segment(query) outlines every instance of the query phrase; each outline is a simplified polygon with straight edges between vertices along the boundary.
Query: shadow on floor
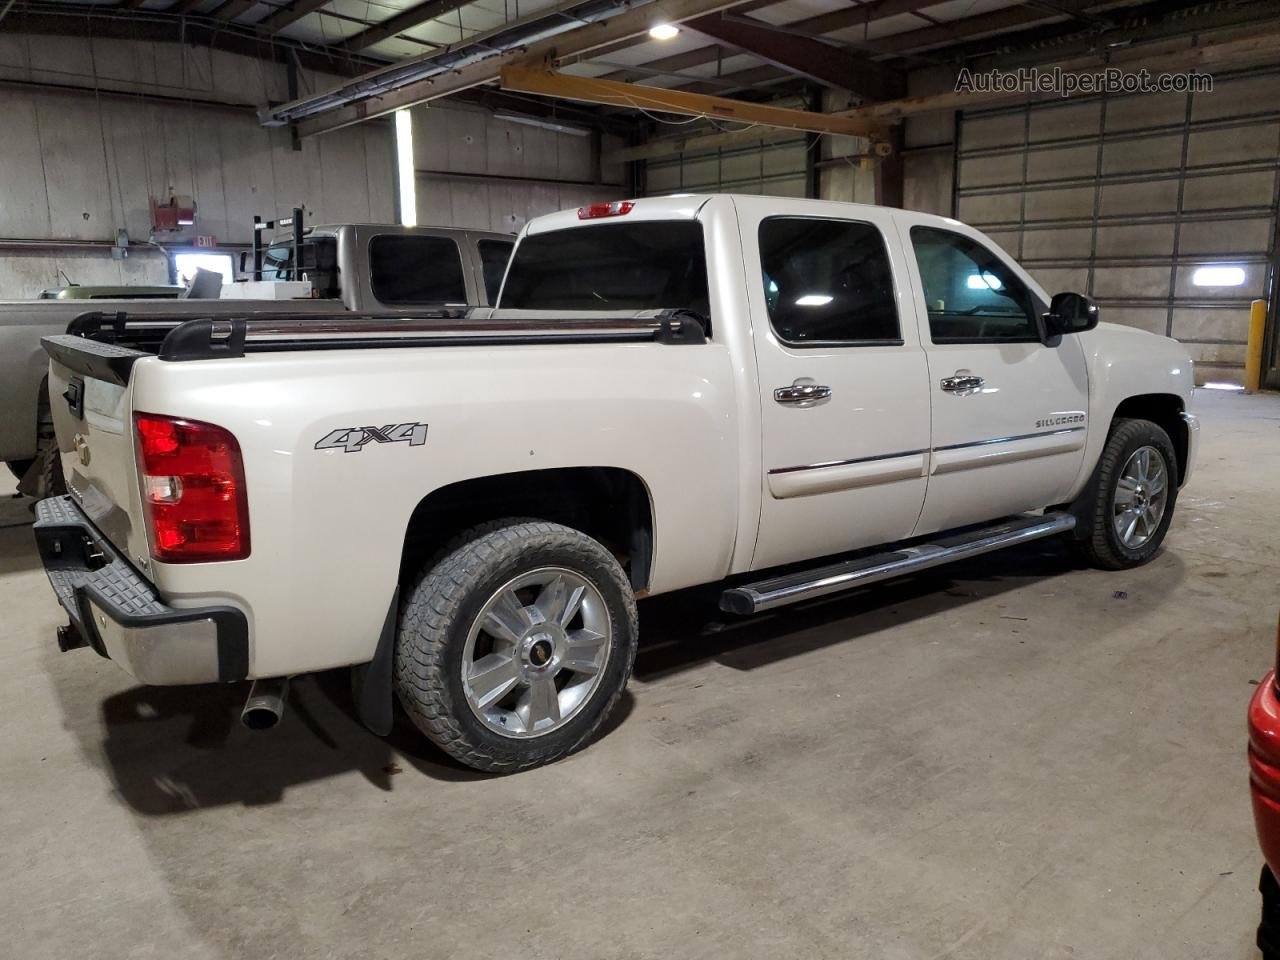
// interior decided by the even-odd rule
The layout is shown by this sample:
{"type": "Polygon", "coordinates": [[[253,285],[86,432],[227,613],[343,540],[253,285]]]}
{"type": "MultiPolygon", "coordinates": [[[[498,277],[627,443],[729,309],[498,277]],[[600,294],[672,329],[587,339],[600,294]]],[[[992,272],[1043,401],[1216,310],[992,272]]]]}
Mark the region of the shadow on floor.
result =
{"type": "MultiPolygon", "coordinates": [[[[346,669],[294,679],[282,723],[266,734],[247,731],[238,720],[249,684],[187,687],[133,687],[105,698],[96,719],[84,701],[83,669],[114,670],[110,665],[70,664],[51,653],[49,666],[69,725],[89,754],[103,758],[123,800],[143,815],[164,815],[229,804],[259,805],[279,802],[288,788],[358,770],[375,789],[391,790],[402,760],[427,777],[453,781],[484,780],[488,776],[459,766],[420,735],[400,710],[391,736],[380,738],[365,729],[355,715],[346,669]]],[[[830,644],[852,641],[1033,582],[1053,580],[1077,568],[1066,547],[1046,541],[863,591],[748,619],[723,614],[717,609],[718,587],[694,588],[641,603],[641,647],[634,676],[643,685],[709,660],[740,670],[754,670],[830,644]]],[[[624,722],[635,702],[628,692],[600,736],[624,722]]],[[[1175,589],[1183,571],[1179,562],[1176,574],[1166,579],[1168,590],[1175,589]]]]}

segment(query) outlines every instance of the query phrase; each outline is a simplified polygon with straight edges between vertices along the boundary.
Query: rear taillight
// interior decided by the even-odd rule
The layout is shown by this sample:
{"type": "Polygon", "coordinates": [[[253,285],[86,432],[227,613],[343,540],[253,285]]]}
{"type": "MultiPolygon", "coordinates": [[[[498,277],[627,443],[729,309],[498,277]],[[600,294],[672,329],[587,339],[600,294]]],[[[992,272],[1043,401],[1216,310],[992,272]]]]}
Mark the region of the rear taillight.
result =
{"type": "Polygon", "coordinates": [[[611,217],[624,215],[630,212],[635,205],[634,201],[627,200],[625,201],[601,202],[581,207],[577,210],[577,215],[580,220],[611,217]]]}
{"type": "Polygon", "coordinates": [[[141,413],[135,415],[138,457],[142,488],[142,498],[150,535],[152,554],[156,560],[173,563],[244,559],[250,553],[247,500],[240,446],[231,432],[212,424],[141,413]]]}

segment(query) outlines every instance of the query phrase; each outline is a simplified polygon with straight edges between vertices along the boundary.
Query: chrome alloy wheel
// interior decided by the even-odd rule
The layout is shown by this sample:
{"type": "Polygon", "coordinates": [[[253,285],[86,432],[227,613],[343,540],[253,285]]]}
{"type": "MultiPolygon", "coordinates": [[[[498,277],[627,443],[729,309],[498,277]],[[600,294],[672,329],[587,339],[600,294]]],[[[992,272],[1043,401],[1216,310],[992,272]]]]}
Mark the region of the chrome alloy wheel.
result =
{"type": "Polygon", "coordinates": [[[583,576],[564,568],[544,567],[520,574],[499,588],[482,607],[468,634],[462,657],[462,683],[470,709],[489,729],[508,737],[525,738],[544,735],[564,725],[577,713],[600,684],[611,650],[612,626],[605,600],[597,587],[583,576]]]}
{"type": "Polygon", "coordinates": [[[1163,454],[1153,446],[1146,445],[1137,449],[1126,462],[1117,480],[1113,505],[1113,525],[1118,538],[1127,549],[1139,549],[1155,534],[1164,515],[1168,500],[1169,471],[1163,454]]]}

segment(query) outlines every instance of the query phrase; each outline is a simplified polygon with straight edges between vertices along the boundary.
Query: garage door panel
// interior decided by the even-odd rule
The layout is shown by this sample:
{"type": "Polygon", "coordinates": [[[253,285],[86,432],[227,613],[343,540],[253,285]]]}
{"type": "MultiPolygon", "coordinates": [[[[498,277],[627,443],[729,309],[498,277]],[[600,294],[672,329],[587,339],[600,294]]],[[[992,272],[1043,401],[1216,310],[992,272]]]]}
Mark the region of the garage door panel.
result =
{"type": "Polygon", "coordinates": [[[646,170],[646,178],[647,192],[651,194],[658,194],[678,190],[681,184],[679,164],[662,165],[650,164],[646,170]]]}
{"type": "Polygon", "coordinates": [[[958,205],[959,218],[964,222],[977,225],[995,223],[1019,222],[1021,217],[1022,192],[1017,192],[1006,193],[963,196],[959,198],[958,205]]]}
{"type": "Polygon", "coordinates": [[[1049,150],[1036,150],[1028,152],[1027,167],[1027,180],[1030,182],[1089,176],[1095,175],[1097,167],[1097,145],[1091,145],[1049,150]]]}
{"type": "Polygon", "coordinates": [[[1165,307],[1132,307],[1102,306],[1100,314],[1103,321],[1137,328],[1161,335],[1165,335],[1168,322],[1168,313],[1165,307]]]}
{"type": "Polygon", "coordinates": [[[1172,248],[1175,227],[1173,223],[1103,226],[1097,230],[1097,255],[1103,257],[1131,257],[1167,255],[1172,248]]]}
{"type": "Polygon", "coordinates": [[[1219,365],[1243,366],[1246,348],[1244,344],[1221,344],[1217,343],[1203,344],[1191,342],[1183,342],[1194,363],[1198,364],[1203,363],[1219,365]]]}
{"type": "Polygon", "coordinates": [[[990,115],[966,120],[962,128],[961,149],[966,151],[1005,146],[1022,145],[1025,141],[1026,116],[1020,111],[1015,113],[990,115]]]}
{"type": "Polygon", "coordinates": [[[1205,266],[1223,266],[1217,261],[1211,264],[1201,263],[1182,263],[1178,265],[1175,286],[1175,297],[1195,300],[1220,299],[1260,298],[1265,296],[1267,271],[1267,264],[1263,262],[1236,262],[1229,264],[1242,270],[1245,276],[1244,282],[1237,286],[1200,286],[1195,284],[1196,271],[1205,266]]]}
{"type": "Polygon", "coordinates": [[[1051,295],[1061,292],[1083,292],[1087,289],[1088,277],[1088,268],[1083,266],[1065,268],[1043,267],[1033,268],[1029,271],[1035,280],[1051,295]]]}
{"type": "Polygon", "coordinates": [[[1092,219],[1096,192],[1093,186],[1028,191],[1026,195],[1026,219],[1031,220],[1074,219],[1092,219]]]}
{"type": "Polygon", "coordinates": [[[1103,146],[1103,175],[1134,173],[1146,171],[1175,169],[1180,166],[1182,150],[1182,135],[1170,135],[1109,141],[1103,146]]]}
{"type": "Polygon", "coordinates": [[[803,174],[806,162],[806,150],[802,141],[801,143],[765,149],[762,154],[762,167],[765,176],[773,176],[780,173],[803,174]]]}
{"type": "Polygon", "coordinates": [[[994,185],[1004,185],[1021,181],[1023,160],[1021,152],[1016,154],[1003,154],[963,159],[960,164],[960,178],[965,187],[978,187],[994,185]]]}
{"type": "Polygon", "coordinates": [[[1145,94],[1108,100],[1106,108],[1105,128],[1108,132],[1128,130],[1181,123],[1185,120],[1187,104],[1187,94],[1145,94]]]}
{"type": "Polygon", "coordinates": [[[1179,252],[1185,254],[1243,253],[1268,249],[1272,230],[1272,222],[1266,219],[1237,219],[1218,221],[1196,221],[1183,223],[1180,235],[1179,252]]]}
{"type": "Polygon", "coordinates": [[[1172,326],[1173,334],[1177,339],[1192,340],[1219,340],[1243,343],[1247,340],[1250,312],[1247,307],[1215,307],[1177,308],[1173,311],[1172,326]]]}
{"type": "Polygon", "coordinates": [[[1209,120],[1255,113],[1274,108],[1275,104],[1280,103],[1280,74],[1274,73],[1268,75],[1235,79],[1215,80],[1212,92],[1197,94],[1193,97],[1192,121],[1209,120]]]}
{"type": "Polygon", "coordinates": [[[1102,187],[1100,211],[1102,216],[1171,213],[1178,209],[1178,182],[1174,180],[1156,180],[1147,182],[1106,184],[1102,187]]]}
{"type": "Polygon", "coordinates": [[[1048,228],[1044,229],[1027,230],[1024,235],[1022,258],[1033,260],[1052,260],[1086,258],[1089,256],[1092,243],[1092,230],[1088,228],[1048,228]]]}
{"type": "Polygon", "coordinates": [[[752,179],[759,179],[761,175],[761,157],[759,153],[754,152],[745,154],[729,155],[722,158],[720,165],[720,177],[722,181],[728,182],[752,179]]]}
{"type": "Polygon", "coordinates": [[[986,231],[987,237],[998,246],[1012,257],[1018,258],[1022,232],[1017,230],[1006,230],[1002,231],[986,231]]]}
{"type": "Polygon", "coordinates": [[[1257,160],[1267,160],[1274,159],[1280,146],[1280,124],[1269,123],[1195,131],[1190,134],[1188,148],[1188,163],[1192,166],[1201,166],[1257,160]]]}
{"type": "Polygon", "coordinates": [[[1275,173],[1271,170],[1258,171],[1223,175],[1187,177],[1184,188],[1183,209],[1190,211],[1209,209],[1228,209],[1234,207],[1267,205],[1274,189],[1275,173]]]}
{"type": "Polygon", "coordinates": [[[1143,267],[1117,266],[1098,266],[1094,273],[1094,295],[1103,298],[1165,298],[1168,294],[1172,268],[1163,266],[1143,267]]]}
{"type": "Polygon", "coordinates": [[[1029,138],[1031,142],[1091,136],[1095,136],[1100,130],[1101,103],[1096,102],[1057,107],[1035,109],[1031,111],[1029,121],[1029,138]]]}

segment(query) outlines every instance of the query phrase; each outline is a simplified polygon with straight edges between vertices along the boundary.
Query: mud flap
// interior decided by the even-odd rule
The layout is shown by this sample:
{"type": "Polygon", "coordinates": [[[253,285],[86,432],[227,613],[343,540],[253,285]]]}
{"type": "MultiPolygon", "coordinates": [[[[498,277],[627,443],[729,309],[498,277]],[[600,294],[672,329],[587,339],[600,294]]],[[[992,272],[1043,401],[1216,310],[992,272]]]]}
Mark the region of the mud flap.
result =
{"type": "Polygon", "coordinates": [[[357,665],[352,668],[353,697],[359,719],[372,732],[380,736],[385,736],[390,733],[393,725],[393,691],[392,674],[394,658],[397,615],[399,607],[399,587],[393,594],[374,656],[370,663],[357,665]]]}

